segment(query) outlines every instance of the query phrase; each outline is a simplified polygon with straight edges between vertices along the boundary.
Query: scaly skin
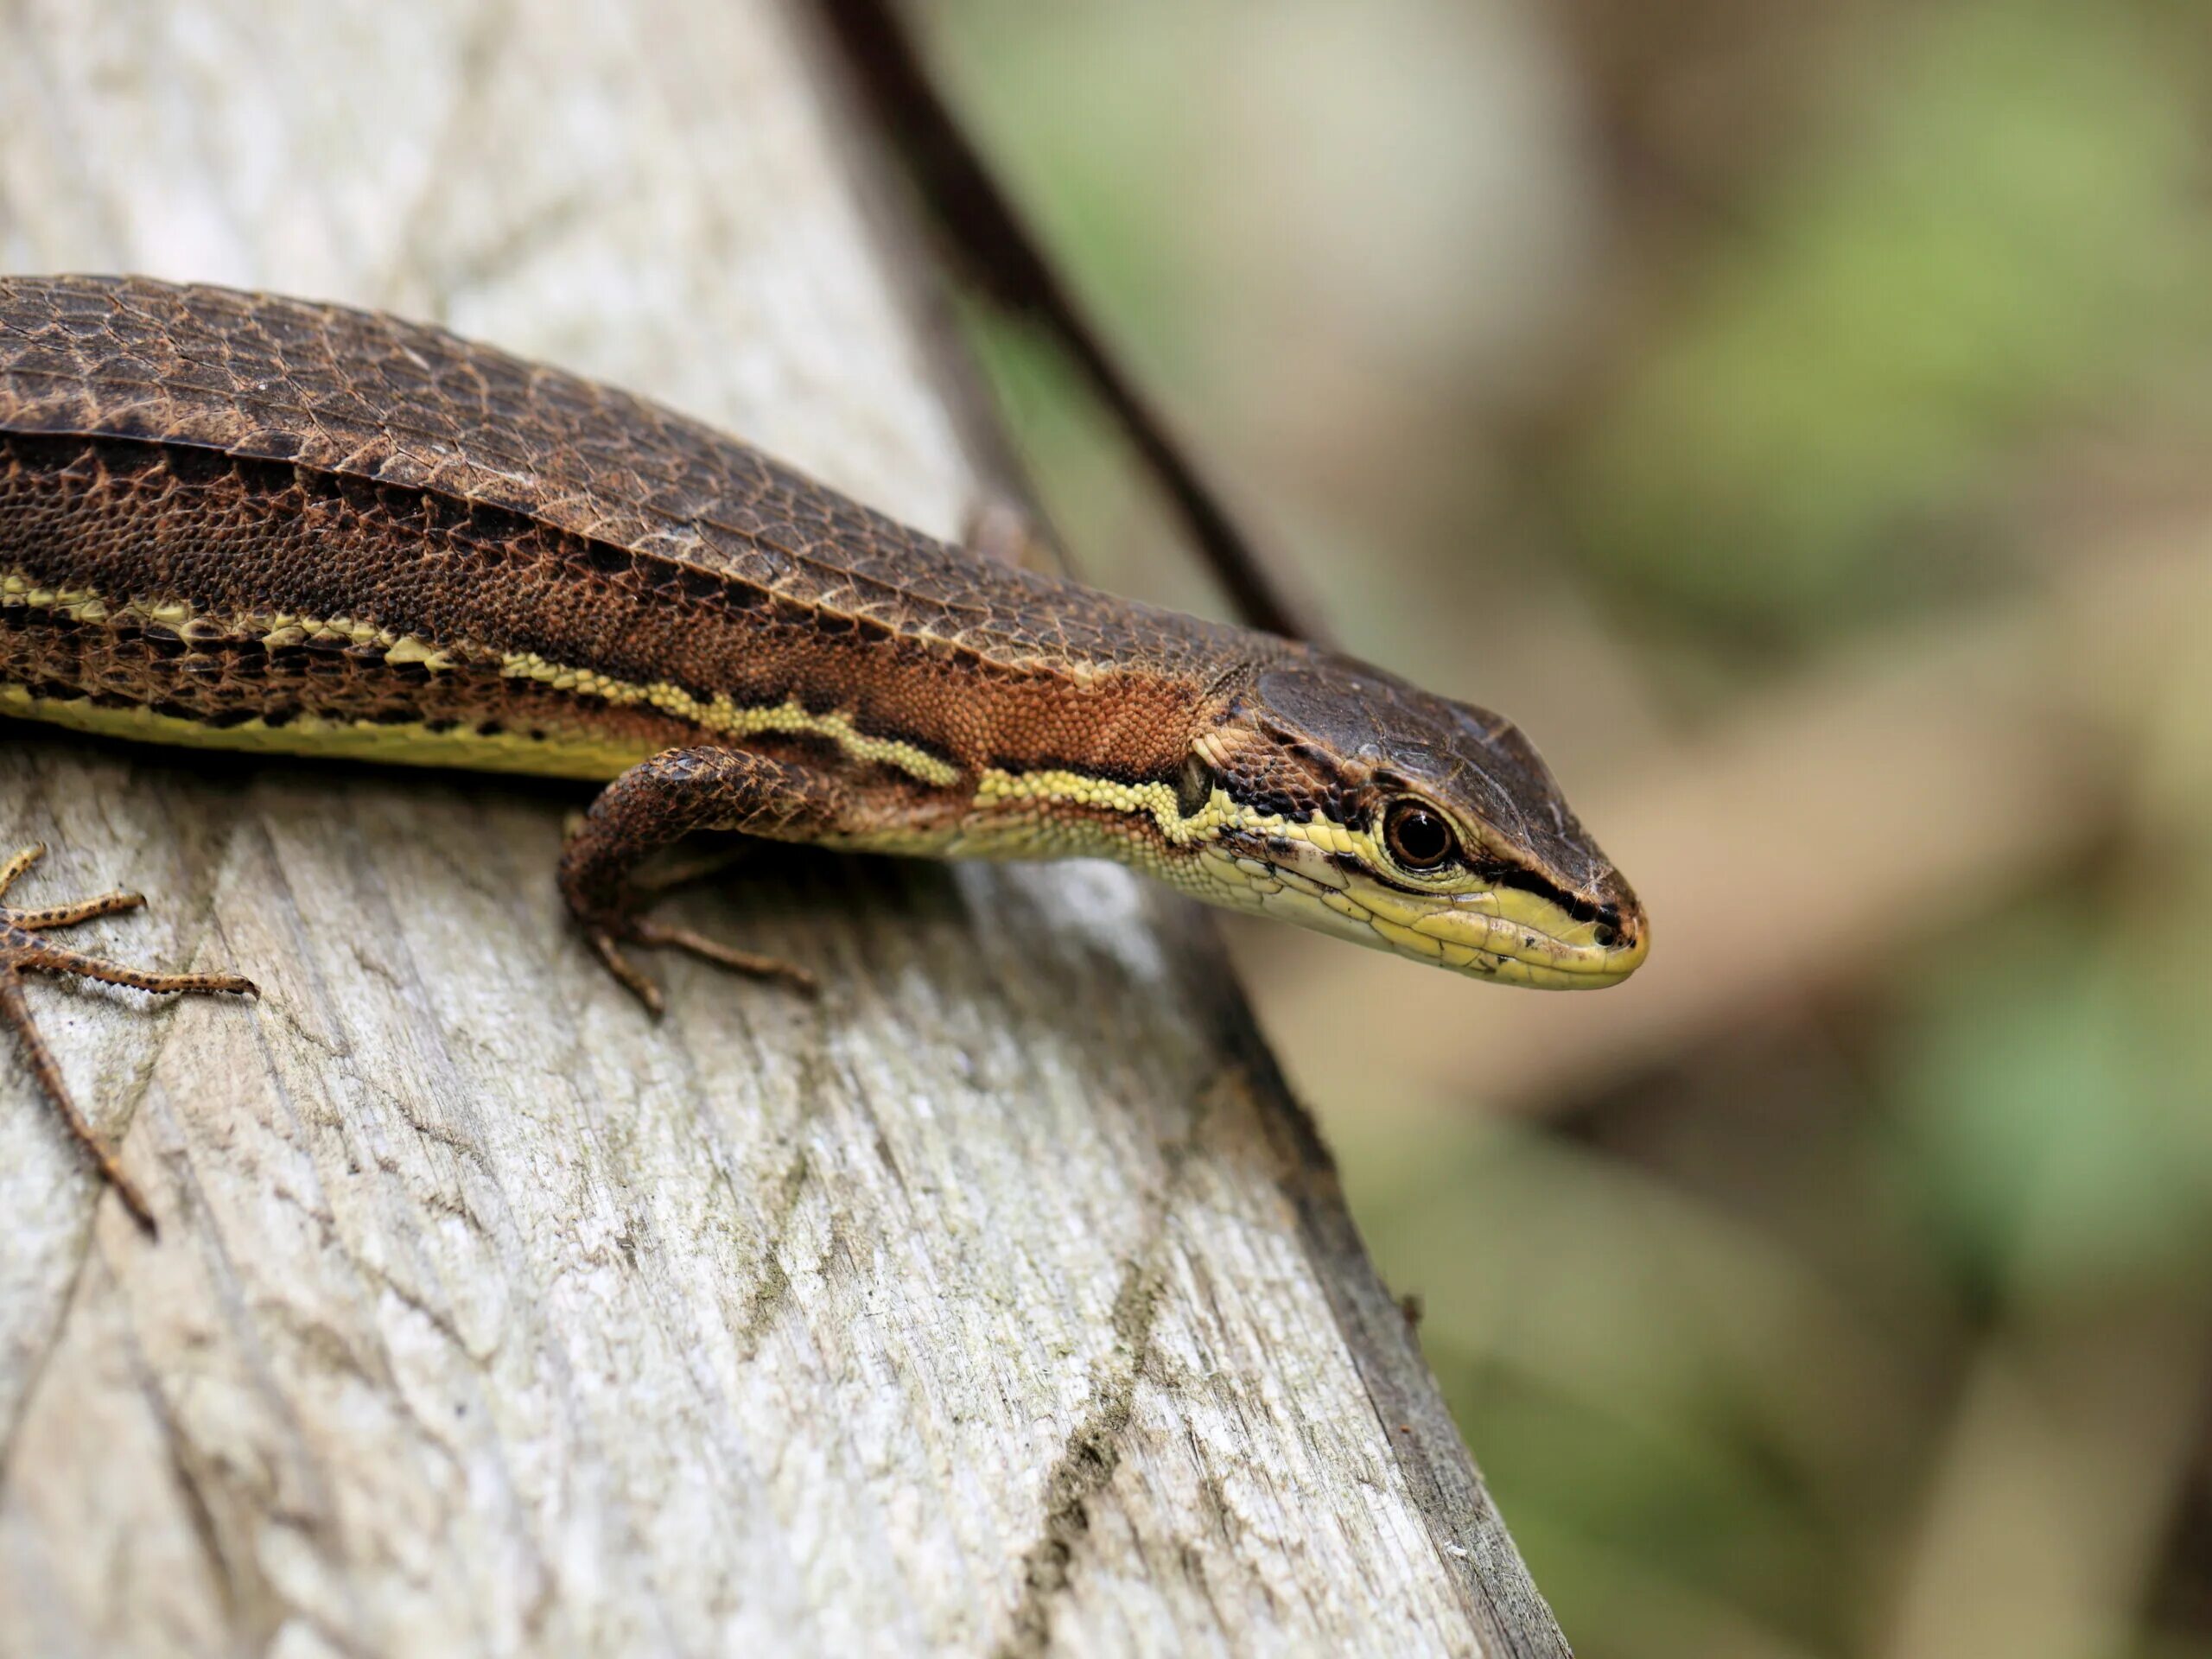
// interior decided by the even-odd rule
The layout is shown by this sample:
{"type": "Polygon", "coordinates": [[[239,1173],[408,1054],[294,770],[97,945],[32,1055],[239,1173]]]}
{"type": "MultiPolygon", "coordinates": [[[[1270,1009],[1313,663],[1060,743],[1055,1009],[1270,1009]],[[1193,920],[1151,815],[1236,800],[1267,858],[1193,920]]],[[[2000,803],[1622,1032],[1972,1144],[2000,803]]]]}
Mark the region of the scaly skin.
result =
{"type": "Polygon", "coordinates": [[[1648,937],[1634,894],[1572,815],[1539,758],[1510,724],[1337,655],[1135,603],[988,561],[905,529],[702,425],[630,396],[390,317],[262,296],[129,278],[0,278],[0,713],[151,741],[613,779],[563,856],[562,886],[595,948],[642,995],[651,988],[620,957],[624,940],[716,949],[638,920],[626,874],[641,857],[689,830],[712,826],[850,849],[941,856],[1109,855],[1213,901],[1260,910],[1486,978],[1562,988],[1615,983],[1642,962],[1648,937]]]}

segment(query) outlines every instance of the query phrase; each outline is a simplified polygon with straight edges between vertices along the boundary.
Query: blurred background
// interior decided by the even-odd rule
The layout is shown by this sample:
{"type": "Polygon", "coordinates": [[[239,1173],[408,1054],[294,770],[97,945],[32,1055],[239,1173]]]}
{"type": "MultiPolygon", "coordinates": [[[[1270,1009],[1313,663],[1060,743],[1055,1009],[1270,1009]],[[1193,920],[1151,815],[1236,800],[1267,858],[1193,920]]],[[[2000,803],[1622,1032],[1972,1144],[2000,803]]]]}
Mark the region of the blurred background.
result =
{"type": "MultiPolygon", "coordinates": [[[[1439,690],[1510,713],[1536,740],[1655,917],[1654,957],[1634,982],[1596,997],[1510,995],[1274,926],[1233,928],[1235,951],[1291,1075],[1324,1122],[1385,1276],[1422,1303],[1421,1338],[1535,1574],[1584,1656],[2154,1656],[2212,1655],[2212,22],[2187,0],[937,0],[915,10],[936,74],[1125,357],[1245,515],[1319,595],[1349,645],[1439,690]]],[[[1048,351],[978,312],[973,323],[1081,571],[1107,587],[1220,613],[1158,505],[1048,351]]]]}

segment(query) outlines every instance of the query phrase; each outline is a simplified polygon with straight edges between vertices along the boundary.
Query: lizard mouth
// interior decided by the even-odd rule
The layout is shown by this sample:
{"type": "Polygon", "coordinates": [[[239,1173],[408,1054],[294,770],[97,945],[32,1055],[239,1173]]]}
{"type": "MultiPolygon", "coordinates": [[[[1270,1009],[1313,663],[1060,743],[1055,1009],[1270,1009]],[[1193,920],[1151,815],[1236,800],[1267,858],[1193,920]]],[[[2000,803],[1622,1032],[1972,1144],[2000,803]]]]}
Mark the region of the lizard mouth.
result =
{"type": "Polygon", "coordinates": [[[1622,982],[1640,968],[1649,951],[1649,928],[1632,899],[1626,906],[1577,903],[1571,910],[1552,894],[1516,884],[1437,899],[1411,899],[1391,890],[1347,890],[1346,895],[1368,911],[1367,930],[1382,947],[1467,975],[1534,988],[1570,990],[1602,988],[1622,982]]]}
{"type": "Polygon", "coordinates": [[[1596,900],[1561,893],[1535,879],[1502,880],[1484,888],[1452,894],[1414,893],[1345,870],[1324,860],[1295,863],[1219,858],[1211,862],[1224,889],[1205,895],[1376,949],[1496,982],[1541,989],[1598,989],[1618,983],[1639,969],[1649,952],[1649,927],[1639,905],[1624,887],[1611,899],[1596,900]]]}

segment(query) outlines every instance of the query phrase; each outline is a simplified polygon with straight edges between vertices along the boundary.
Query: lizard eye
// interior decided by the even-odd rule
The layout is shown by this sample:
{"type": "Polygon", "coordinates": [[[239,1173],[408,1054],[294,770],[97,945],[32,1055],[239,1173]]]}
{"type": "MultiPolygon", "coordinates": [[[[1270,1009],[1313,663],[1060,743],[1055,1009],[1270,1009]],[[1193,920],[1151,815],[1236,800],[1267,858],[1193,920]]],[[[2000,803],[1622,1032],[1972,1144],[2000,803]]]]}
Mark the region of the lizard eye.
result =
{"type": "Polygon", "coordinates": [[[1400,864],[1411,871],[1433,871],[1447,862],[1458,851],[1457,840],[1447,821],[1423,802],[1403,798],[1390,804],[1384,817],[1384,833],[1389,849],[1400,864]]]}

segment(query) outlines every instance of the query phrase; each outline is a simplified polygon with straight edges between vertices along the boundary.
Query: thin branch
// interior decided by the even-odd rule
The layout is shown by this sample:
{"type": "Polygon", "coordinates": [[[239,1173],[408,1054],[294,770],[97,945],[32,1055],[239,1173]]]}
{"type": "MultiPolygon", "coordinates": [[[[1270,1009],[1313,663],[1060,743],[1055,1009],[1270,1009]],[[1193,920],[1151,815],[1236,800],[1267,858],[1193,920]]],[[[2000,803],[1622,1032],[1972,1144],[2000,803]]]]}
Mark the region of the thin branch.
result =
{"type": "Polygon", "coordinates": [[[930,80],[896,5],[888,0],[829,0],[823,13],[874,116],[967,275],[996,306],[1045,332],[1066,353],[1182,518],[1192,542],[1246,623],[1289,637],[1325,644],[1330,636],[1309,602],[1286,581],[1280,560],[1263,556],[1110,353],[930,80]]]}

